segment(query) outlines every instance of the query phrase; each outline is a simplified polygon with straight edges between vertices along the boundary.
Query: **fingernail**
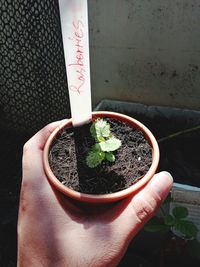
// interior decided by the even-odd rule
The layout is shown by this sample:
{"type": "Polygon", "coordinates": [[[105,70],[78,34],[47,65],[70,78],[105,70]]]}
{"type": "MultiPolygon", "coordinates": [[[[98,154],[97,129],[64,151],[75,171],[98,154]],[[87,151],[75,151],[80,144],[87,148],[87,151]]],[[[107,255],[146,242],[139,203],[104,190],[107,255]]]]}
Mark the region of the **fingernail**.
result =
{"type": "Polygon", "coordinates": [[[158,194],[161,199],[162,199],[166,198],[168,194],[172,187],[173,183],[173,179],[170,173],[169,173],[165,171],[159,173],[154,176],[151,182],[151,186],[154,191],[158,194]]]}

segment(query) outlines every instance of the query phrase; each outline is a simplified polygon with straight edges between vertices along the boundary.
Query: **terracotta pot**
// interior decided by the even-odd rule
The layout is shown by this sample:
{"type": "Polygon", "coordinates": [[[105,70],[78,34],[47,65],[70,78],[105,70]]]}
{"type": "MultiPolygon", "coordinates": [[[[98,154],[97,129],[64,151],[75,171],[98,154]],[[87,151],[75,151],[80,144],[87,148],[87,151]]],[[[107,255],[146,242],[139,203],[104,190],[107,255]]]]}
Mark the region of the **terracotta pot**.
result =
{"type": "Polygon", "coordinates": [[[120,121],[124,121],[134,128],[142,131],[152,148],[152,164],[148,171],[139,181],[128,188],[121,191],[109,194],[104,194],[98,195],[81,193],[68,188],[59,181],[55,176],[51,170],[48,159],[49,152],[52,142],[57,136],[61,129],[68,127],[72,125],[72,120],[70,119],[55,129],[49,137],[45,145],[44,150],[43,156],[44,168],[46,174],[50,182],[55,188],[71,198],[84,202],[95,203],[99,203],[114,202],[124,198],[141,190],[144,185],[152,178],[156,171],[158,166],[159,160],[159,148],[157,142],[155,138],[148,128],[138,121],[128,116],[121,114],[112,112],[102,111],[97,112],[93,112],[92,118],[94,119],[97,117],[108,117],[120,120],[120,121]]]}

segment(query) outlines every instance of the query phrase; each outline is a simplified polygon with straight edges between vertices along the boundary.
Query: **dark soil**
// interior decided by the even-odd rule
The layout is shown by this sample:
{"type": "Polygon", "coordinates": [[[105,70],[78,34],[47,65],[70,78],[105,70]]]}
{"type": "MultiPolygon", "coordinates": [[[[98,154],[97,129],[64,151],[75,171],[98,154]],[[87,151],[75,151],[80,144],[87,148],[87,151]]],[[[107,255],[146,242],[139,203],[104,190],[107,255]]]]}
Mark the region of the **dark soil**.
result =
{"type": "Polygon", "coordinates": [[[116,160],[112,163],[105,161],[95,168],[89,168],[86,164],[86,157],[91,147],[96,143],[90,132],[91,123],[77,128],[73,128],[63,129],[52,145],[49,157],[50,167],[57,178],[65,185],[70,188],[83,193],[98,194],[102,194],[116,192],[127,188],[142,178],[150,168],[152,160],[152,151],[151,147],[141,131],[134,129],[125,123],[114,119],[105,119],[111,124],[111,131],[116,137],[122,141],[122,145],[118,150],[114,152],[116,160]]]}

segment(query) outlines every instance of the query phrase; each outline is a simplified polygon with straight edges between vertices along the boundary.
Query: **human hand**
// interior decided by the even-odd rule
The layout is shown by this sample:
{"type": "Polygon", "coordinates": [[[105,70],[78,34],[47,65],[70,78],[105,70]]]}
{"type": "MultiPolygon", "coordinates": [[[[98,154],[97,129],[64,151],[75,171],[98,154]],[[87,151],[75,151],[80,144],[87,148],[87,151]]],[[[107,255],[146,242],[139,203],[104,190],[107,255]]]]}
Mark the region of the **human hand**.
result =
{"type": "Polygon", "coordinates": [[[131,240],[144,225],[154,214],[168,194],[172,186],[172,178],[166,171],[155,175],[152,179],[139,193],[117,203],[104,206],[100,205],[96,206],[89,206],[85,204],[80,204],[75,201],[69,199],[51,186],[44,172],[42,157],[43,149],[46,141],[51,132],[61,123],[56,122],[47,126],[40,131],[27,142],[24,147],[23,162],[23,176],[21,190],[18,224],[18,267],[52,267],[83,266],[91,267],[110,266],[115,266],[119,263],[125,252],[131,240]]]}

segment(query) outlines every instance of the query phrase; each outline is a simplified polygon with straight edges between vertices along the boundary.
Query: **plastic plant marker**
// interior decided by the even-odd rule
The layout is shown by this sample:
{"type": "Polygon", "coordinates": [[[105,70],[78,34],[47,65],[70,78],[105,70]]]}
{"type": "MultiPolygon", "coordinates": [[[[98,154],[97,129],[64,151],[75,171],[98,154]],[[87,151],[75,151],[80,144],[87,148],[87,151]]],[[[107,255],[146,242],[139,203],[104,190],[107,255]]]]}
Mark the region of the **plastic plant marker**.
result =
{"type": "Polygon", "coordinates": [[[68,87],[70,100],[70,104],[72,119],[72,123],[74,127],[81,125],[90,121],[92,117],[91,98],[90,66],[89,53],[89,44],[88,21],[88,5],[87,0],[59,0],[59,4],[61,24],[64,52],[66,69],[67,73],[68,87]]]}

